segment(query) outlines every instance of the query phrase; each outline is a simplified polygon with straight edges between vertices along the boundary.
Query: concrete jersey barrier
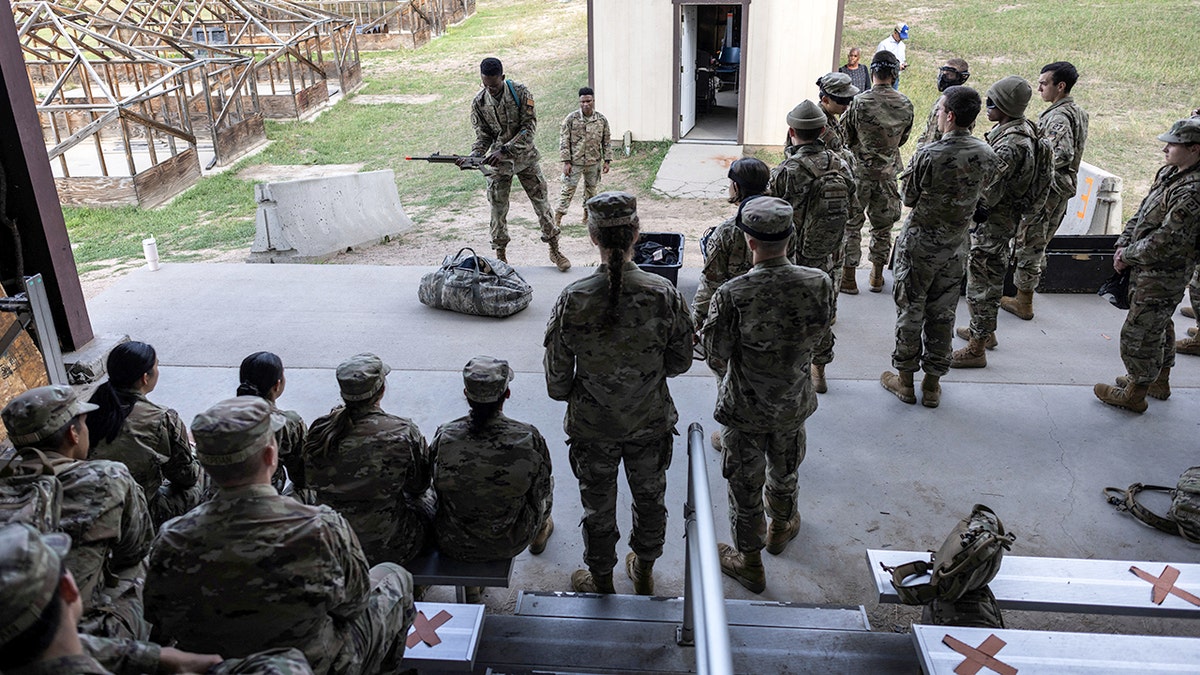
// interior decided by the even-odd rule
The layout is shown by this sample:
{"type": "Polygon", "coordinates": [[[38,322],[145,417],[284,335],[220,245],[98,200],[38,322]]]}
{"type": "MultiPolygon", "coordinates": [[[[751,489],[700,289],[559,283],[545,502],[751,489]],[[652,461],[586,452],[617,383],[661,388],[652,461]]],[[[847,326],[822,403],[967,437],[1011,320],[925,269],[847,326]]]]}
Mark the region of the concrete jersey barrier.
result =
{"type": "Polygon", "coordinates": [[[1078,173],[1076,195],[1069,200],[1063,220],[1057,235],[1120,234],[1124,225],[1122,219],[1122,179],[1086,162],[1081,162],[1078,173]]]}

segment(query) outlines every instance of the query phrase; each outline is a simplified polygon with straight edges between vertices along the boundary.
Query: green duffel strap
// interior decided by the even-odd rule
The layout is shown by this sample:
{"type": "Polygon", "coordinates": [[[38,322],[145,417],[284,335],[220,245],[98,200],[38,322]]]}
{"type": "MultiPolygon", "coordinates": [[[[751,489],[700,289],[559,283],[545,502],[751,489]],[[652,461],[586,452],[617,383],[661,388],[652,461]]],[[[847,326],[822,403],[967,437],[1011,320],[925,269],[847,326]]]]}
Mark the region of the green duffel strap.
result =
{"type": "Polygon", "coordinates": [[[905,580],[912,577],[927,575],[931,573],[933,567],[931,561],[917,560],[894,567],[883,566],[884,570],[891,573],[892,583],[902,603],[909,605],[925,605],[937,597],[937,590],[933,583],[926,583],[905,585],[905,580]]]}
{"type": "Polygon", "coordinates": [[[1174,535],[1180,535],[1178,526],[1173,520],[1156,514],[1137,502],[1136,497],[1139,492],[1146,491],[1156,491],[1170,494],[1174,492],[1175,488],[1153,485],[1145,485],[1141,483],[1134,483],[1126,490],[1113,487],[1107,487],[1103,489],[1103,493],[1109,503],[1115,506],[1118,511],[1127,511],[1139,520],[1161,531],[1174,535]]]}

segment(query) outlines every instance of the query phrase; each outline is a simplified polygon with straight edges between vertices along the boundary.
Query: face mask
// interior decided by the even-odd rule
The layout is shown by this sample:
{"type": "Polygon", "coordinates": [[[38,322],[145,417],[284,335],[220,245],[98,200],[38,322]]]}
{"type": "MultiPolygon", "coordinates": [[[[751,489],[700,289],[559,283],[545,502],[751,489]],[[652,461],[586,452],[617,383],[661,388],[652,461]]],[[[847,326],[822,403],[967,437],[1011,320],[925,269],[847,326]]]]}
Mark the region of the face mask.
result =
{"type": "Polygon", "coordinates": [[[954,69],[948,67],[944,67],[940,69],[937,81],[938,92],[944,92],[947,87],[964,84],[967,80],[970,74],[965,72],[961,73],[954,69]]]}

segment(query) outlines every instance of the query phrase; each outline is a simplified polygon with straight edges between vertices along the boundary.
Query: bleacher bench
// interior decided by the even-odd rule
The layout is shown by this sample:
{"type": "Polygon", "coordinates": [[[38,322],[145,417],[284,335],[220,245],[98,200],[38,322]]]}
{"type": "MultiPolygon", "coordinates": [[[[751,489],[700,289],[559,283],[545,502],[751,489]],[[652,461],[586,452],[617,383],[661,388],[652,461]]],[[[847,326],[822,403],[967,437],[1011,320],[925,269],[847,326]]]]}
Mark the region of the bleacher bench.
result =
{"type": "Polygon", "coordinates": [[[484,605],[416,602],[417,616],[408,634],[403,664],[406,669],[469,672],[473,670],[482,632],[484,605]]]}
{"type": "MultiPolygon", "coordinates": [[[[1031,557],[1005,555],[999,572],[989,585],[1000,607],[1004,609],[1156,617],[1200,618],[1200,606],[1188,600],[1187,595],[1200,599],[1200,564],[1031,557]],[[1159,581],[1160,594],[1166,594],[1160,605],[1154,601],[1154,579],[1165,577],[1166,581],[1159,581]],[[1135,566],[1152,580],[1147,580],[1130,571],[1135,566]],[[1178,577],[1170,584],[1173,573],[1165,571],[1169,567],[1178,570],[1178,577]]],[[[894,567],[918,559],[930,560],[930,552],[867,550],[867,560],[874,579],[879,603],[900,603],[889,573],[880,566],[894,567]]]]}
{"type": "Polygon", "coordinates": [[[509,587],[513,566],[513,559],[480,563],[459,561],[442,555],[435,548],[406,563],[405,567],[411,574],[416,585],[433,586],[456,586],[456,599],[461,603],[465,601],[465,586],[509,587]]]}

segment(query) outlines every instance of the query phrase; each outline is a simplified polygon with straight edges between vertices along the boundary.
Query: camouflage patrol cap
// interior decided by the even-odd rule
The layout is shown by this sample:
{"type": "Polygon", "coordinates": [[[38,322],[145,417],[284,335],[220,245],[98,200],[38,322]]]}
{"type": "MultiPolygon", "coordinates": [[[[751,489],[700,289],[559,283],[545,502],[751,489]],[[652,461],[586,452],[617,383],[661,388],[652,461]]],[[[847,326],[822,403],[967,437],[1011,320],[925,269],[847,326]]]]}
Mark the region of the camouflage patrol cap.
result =
{"type": "Polygon", "coordinates": [[[275,431],[284,426],[282,416],[273,415],[270,404],[259,396],[241,396],[219,402],[195,417],[190,425],[200,463],[207,466],[227,466],[237,464],[251,458],[265,447],[275,431]]]}
{"type": "Polygon", "coordinates": [[[52,385],[31,389],[12,399],[0,414],[13,444],[17,446],[35,444],[51,436],[75,417],[99,409],[96,405],[80,400],[73,388],[68,385],[52,385]]]}
{"type": "Polygon", "coordinates": [[[816,82],[822,94],[833,97],[844,98],[851,98],[861,92],[857,87],[853,85],[850,76],[841,72],[832,72],[820,77],[816,82]]]}
{"type": "Polygon", "coordinates": [[[827,117],[818,105],[807,99],[794,107],[787,115],[786,120],[789,127],[793,129],[818,129],[827,125],[827,117]]]}
{"type": "Polygon", "coordinates": [[[1029,82],[1019,76],[1011,75],[996,82],[988,90],[986,96],[1002,113],[1013,119],[1023,117],[1032,94],[1032,88],[1029,82]]]}
{"type": "Polygon", "coordinates": [[[600,194],[587,201],[585,205],[590,217],[597,227],[613,227],[633,225],[639,225],[636,199],[634,195],[625,192],[615,191],[608,191],[600,194]]]}
{"type": "Polygon", "coordinates": [[[757,196],[742,202],[735,222],[738,228],[755,239],[768,242],[781,241],[787,238],[793,231],[793,208],[787,201],[776,197],[757,196]]]}
{"type": "Polygon", "coordinates": [[[1158,136],[1158,140],[1170,143],[1187,144],[1200,143],[1200,118],[1194,118],[1187,119],[1182,119],[1173,124],[1169,131],[1158,136]]]}
{"type": "Polygon", "coordinates": [[[342,398],[346,401],[353,402],[368,400],[380,391],[383,386],[386,377],[390,371],[390,367],[377,356],[370,353],[362,353],[349,358],[340,364],[336,370],[336,374],[342,398]]]}
{"type": "Polygon", "coordinates": [[[35,623],[52,601],[63,573],[63,560],[70,549],[71,538],[63,533],[42,534],[26,523],[13,523],[0,527],[0,647],[4,646],[35,623]]]}
{"type": "Polygon", "coordinates": [[[508,388],[508,383],[514,378],[515,374],[507,361],[488,356],[478,356],[471,359],[463,369],[464,384],[466,395],[469,400],[481,403],[488,403],[502,400],[508,388]]]}

